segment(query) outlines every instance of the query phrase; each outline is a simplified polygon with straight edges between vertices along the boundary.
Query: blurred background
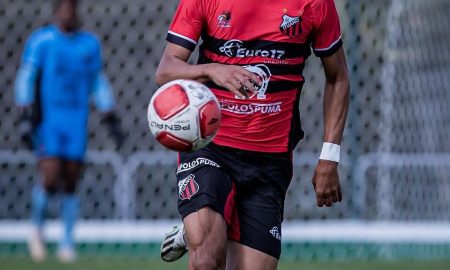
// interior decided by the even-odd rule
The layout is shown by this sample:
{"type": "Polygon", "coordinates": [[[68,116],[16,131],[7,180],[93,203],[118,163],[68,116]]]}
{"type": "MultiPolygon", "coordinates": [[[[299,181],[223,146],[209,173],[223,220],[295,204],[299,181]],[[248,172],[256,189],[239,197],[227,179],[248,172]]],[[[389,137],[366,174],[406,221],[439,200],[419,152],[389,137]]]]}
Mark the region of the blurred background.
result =
{"type": "MultiPolygon", "coordinates": [[[[306,136],[295,152],[295,172],[286,200],[282,258],[283,262],[335,261],[450,260],[450,0],[337,0],[352,86],[351,105],[344,137],[340,172],[345,200],[331,209],[318,209],[315,204],[315,195],[310,181],[322,144],[322,112],[323,74],[319,60],[312,56],[308,61],[305,70],[306,83],[301,98],[301,117],[306,136]]],[[[89,140],[86,170],[78,190],[82,200],[81,221],[76,231],[80,256],[91,258],[118,257],[123,258],[158,258],[160,241],[164,232],[180,221],[176,205],[175,154],[157,145],[147,126],[146,109],[152,93],[157,89],[154,74],[164,47],[167,29],[178,1],[174,0],[81,0],[80,11],[84,28],[95,33],[102,42],[105,71],[110,78],[118,106],[117,110],[127,137],[122,149],[115,151],[113,142],[100,122],[100,114],[93,109],[89,122],[89,140]]],[[[30,192],[36,177],[36,166],[34,156],[24,149],[17,134],[18,112],[14,105],[13,86],[25,40],[33,30],[50,21],[52,16],[51,1],[0,0],[0,266],[11,258],[25,258],[30,208],[30,192]]],[[[46,237],[52,242],[61,231],[58,223],[50,221],[46,237]]],[[[56,205],[49,213],[51,217],[57,217],[56,205]]],[[[153,269],[166,269],[155,265],[153,269]]]]}

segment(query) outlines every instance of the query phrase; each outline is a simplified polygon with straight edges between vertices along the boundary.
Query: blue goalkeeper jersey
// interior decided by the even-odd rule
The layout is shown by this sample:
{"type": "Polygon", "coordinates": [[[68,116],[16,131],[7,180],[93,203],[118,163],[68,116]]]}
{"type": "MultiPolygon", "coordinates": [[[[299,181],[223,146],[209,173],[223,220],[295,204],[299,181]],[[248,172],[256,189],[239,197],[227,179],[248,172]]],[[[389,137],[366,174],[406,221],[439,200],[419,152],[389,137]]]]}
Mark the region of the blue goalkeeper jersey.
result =
{"type": "Polygon", "coordinates": [[[64,33],[55,25],[49,25],[39,29],[32,34],[27,41],[23,55],[21,72],[27,76],[18,76],[18,81],[16,87],[16,100],[19,105],[26,105],[35,99],[34,90],[38,89],[42,118],[42,122],[48,122],[62,126],[70,127],[77,123],[86,123],[89,109],[89,97],[92,91],[97,91],[96,95],[97,106],[101,110],[108,110],[112,108],[114,102],[108,86],[98,84],[107,84],[107,80],[102,80],[101,70],[102,66],[100,44],[96,37],[88,32],[80,31],[73,33],[64,33]],[[36,85],[36,89],[31,89],[32,84],[36,85]]]}

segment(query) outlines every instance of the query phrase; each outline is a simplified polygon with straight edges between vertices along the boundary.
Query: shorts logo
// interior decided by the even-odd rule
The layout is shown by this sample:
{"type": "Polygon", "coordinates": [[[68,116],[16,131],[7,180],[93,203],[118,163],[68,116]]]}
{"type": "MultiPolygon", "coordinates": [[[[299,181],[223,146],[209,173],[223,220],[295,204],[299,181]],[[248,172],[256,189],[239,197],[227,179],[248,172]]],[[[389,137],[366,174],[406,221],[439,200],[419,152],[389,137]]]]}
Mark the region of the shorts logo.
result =
{"type": "Polygon", "coordinates": [[[272,236],[277,239],[281,241],[281,235],[277,226],[275,226],[269,231],[272,236]]]}
{"type": "Polygon", "coordinates": [[[191,174],[190,175],[183,179],[178,182],[179,194],[179,198],[182,200],[190,200],[192,196],[194,196],[199,190],[199,186],[197,182],[195,180],[195,175],[191,174]]]}
{"type": "Polygon", "coordinates": [[[188,171],[197,167],[198,166],[203,165],[212,166],[218,168],[220,168],[220,165],[219,165],[215,162],[209,159],[205,158],[196,158],[196,159],[192,161],[179,164],[179,165],[176,172],[177,174],[181,172],[188,171]]]}
{"type": "Polygon", "coordinates": [[[295,16],[295,17],[284,14],[282,17],[282,21],[280,27],[280,31],[284,34],[290,37],[294,37],[299,35],[302,33],[302,29],[301,24],[302,18],[299,16],[295,16]]]}

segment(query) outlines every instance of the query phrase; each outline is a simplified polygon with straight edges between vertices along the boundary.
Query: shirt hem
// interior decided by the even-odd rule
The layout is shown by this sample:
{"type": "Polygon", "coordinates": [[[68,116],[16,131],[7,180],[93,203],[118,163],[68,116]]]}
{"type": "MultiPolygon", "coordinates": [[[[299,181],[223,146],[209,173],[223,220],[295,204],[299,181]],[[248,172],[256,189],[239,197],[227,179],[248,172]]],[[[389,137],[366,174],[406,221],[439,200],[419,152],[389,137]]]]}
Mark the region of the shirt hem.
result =
{"type": "Polygon", "coordinates": [[[213,143],[217,145],[222,146],[238,149],[248,151],[258,152],[265,153],[284,153],[288,152],[288,147],[286,146],[268,146],[254,145],[250,145],[247,143],[241,143],[231,142],[223,140],[218,139],[220,140],[213,139],[213,143]]]}

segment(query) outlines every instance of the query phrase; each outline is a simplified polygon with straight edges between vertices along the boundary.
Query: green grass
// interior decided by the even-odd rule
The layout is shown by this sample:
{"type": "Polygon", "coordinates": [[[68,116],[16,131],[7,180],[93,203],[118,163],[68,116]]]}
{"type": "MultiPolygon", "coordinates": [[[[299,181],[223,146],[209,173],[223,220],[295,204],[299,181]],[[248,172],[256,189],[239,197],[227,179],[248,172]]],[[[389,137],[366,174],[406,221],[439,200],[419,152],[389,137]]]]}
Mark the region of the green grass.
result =
{"type": "MultiPolygon", "coordinates": [[[[174,263],[166,263],[159,260],[142,260],[120,259],[116,258],[112,259],[82,259],[75,263],[63,265],[53,260],[38,264],[36,264],[27,259],[12,259],[0,257],[0,269],[9,270],[154,270],[171,270],[186,269],[186,260],[182,260],[174,263]]],[[[375,270],[450,270],[450,260],[439,262],[342,262],[328,263],[294,262],[281,262],[278,269],[283,270],[375,270]]]]}

